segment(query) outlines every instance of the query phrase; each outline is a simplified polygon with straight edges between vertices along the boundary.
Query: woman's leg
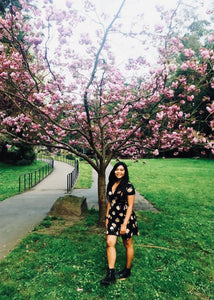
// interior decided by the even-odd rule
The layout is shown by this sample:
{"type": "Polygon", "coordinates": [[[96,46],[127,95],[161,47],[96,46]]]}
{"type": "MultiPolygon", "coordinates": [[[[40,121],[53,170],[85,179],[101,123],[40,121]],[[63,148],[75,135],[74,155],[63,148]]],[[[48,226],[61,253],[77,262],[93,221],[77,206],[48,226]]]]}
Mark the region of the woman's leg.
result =
{"type": "Polygon", "coordinates": [[[126,249],[126,265],[124,269],[119,272],[118,273],[117,275],[118,279],[123,280],[124,280],[130,276],[131,275],[131,271],[132,261],[134,256],[133,239],[133,238],[128,239],[130,240],[123,240],[123,243],[126,249]]]}
{"type": "Polygon", "coordinates": [[[117,236],[111,235],[107,235],[107,241],[106,239],[107,245],[107,255],[108,265],[109,269],[114,269],[116,260],[116,250],[115,246],[117,241],[117,236]]]}
{"type": "Polygon", "coordinates": [[[115,247],[117,239],[117,236],[109,235],[107,235],[107,253],[108,267],[108,271],[106,277],[103,279],[102,279],[100,283],[103,285],[107,285],[111,284],[115,282],[115,269],[116,255],[116,251],[115,247]]]}
{"type": "Polygon", "coordinates": [[[133,257],[134,257],[134,250],[133,243],[133,239],[131,236],[131,238],[127,240],[123,240],[123,243],[126,249],[126,267],[127,269],[131,269],[133,257]]]}

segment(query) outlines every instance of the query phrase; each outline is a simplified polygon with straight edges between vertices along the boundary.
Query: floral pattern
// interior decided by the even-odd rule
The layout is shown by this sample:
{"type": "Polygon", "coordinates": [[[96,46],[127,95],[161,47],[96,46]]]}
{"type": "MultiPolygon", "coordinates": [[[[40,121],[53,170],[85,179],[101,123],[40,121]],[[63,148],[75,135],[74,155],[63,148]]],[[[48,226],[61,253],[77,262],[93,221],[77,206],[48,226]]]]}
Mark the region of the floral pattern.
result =
{"type": "MultiPolygon", "coordinates": [[[[135,195],[135,190],[132,184],[128,182],[126,189],[124,193],[122,193],[122,191],[117,188],[115,192],[109,191],[108,194],[109,201],[111,202],[108,219],[108,225],[106,234],[109,235],[115,235],[120,236],[120,228],[122,224],[125,217],[128,205],[128,200],[127,202],[128,195],[135,195]]],[[[123,239],[127,240],[130,238],[134,235],[139,235],[138,228],[137,219],[135,214],[134,211],[133,211],[128,223],[127,226],[126,234],[122,235],[121,235],[123,239]]]]}

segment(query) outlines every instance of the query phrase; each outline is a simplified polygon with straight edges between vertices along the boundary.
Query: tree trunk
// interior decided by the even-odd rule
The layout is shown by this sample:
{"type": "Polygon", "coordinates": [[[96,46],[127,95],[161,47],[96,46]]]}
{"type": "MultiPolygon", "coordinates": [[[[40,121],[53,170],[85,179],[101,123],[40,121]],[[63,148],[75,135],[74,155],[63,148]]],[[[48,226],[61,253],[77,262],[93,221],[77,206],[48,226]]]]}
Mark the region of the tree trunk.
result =
{"type": "Polygon", "coordinates": [[[103,226],[105,221],[106,207],[106,184],[105,171],[105,167],[101,167],[98,173],[98,195],[99,213],[99,225],[103,226]]]}

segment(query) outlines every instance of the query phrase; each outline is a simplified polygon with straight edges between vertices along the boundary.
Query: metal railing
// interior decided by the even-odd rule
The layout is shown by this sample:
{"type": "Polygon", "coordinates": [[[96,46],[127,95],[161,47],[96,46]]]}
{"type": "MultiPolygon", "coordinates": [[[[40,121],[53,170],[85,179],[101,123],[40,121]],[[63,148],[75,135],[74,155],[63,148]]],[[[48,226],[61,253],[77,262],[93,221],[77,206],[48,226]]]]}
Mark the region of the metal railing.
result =
{"type": "Polygon", "coordinates": [[[43,158],[38,158],[38,159],[46,162],[47,164],[44,166],[29,173],[21,174],[19,177],[19,192],[26,191],[24,190],[30,189],[39,183],[50,174],[53,170],[54,165],[54,161],[52,158],[48,157],[41,157],[43,158]]]}
{"type": "Polygon", "coordinates": [[[39,183],[45,178],[53,171],[54,165],[54,160],[58,160],[64,162],[73,166],[74,168],[72,172],[67,175],[67,192],[69,192],[74,186],[78,177],[79,173],[79,162],[77,159],[73,160],[67,159],[63,157],[54,157],[54,159],[51,157],[42,155],[37,157],[38,160],[48,163],[46,165],[40,168],[29,173],[21,174],[19,177],[19,192],[21,192],[30,189],[39,183]]]}
{"type": "Polygon", "coordinates": [[[37,160],[45,162],[53,167],[52,168],[54,167],[54,160],[51,156],[47,156],[43,155],[41,156],[37,156],[37,160]]]}
{"type": "Polygon", "coordinates": [[[74,166],[75,167],[76,161],[75,157],[74,159],[69,159],[65,157],[67,156],[63,155],[57,156],[58,155],[54,156],[54,160],[57,161],[63,162],[74,166]]]}
{"type": "Polygon", "coordinates": [[[72,165],[74,168],[72,172],[68,174],[67,175],[67,192],[71,191],[71,190],[74,186],[79,175],[79,163],[78,159],[69,159],[65,157],[67,156],[61,155],[54,157],[54,160],[66,163],[72,165]]]}
{"type": "Polygon", "coordinates": [[[67,192],[68,192],[72,189],[75,184],[79,174],[79,161],[76,159],[74,162],[73,167],[74,165],[74,170],[70,173],[67,175],[67,192]]]}

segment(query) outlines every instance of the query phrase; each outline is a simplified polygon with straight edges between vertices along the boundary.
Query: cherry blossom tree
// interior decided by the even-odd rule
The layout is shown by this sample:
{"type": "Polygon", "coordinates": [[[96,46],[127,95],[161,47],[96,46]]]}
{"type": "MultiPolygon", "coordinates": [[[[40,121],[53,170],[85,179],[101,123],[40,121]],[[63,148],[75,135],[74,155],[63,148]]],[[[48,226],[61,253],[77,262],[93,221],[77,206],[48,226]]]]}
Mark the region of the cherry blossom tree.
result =
{"type": "Polygon", "coordinates": [[[96,8],[91,2],[85,0],[83,8],[75,9],[72,2],[67,1],[64,9],[54,9],[52,3],[46,1],[42,9],[38,9],[31,1],[19,0],[23,10],[13,6],[5,17],[0,18],[0,97],[1,101],[0,118],[0,134],[7,134],[14,139],[34,145],[43,145],[57,149],[64,149],[88,162],[98,172],[99,222],[103,222],[106,208],[105,183],[105,171],[112,158],[129,157],[136,159],[150,153],[157,156],[162,151],[173,150],[175,155],[183,151],[188,151],[192,145],[200,144],[208,151],[214,152],[214,142],[211,133],[214,126],[213,116],[214,110],[214,103],[210,96],[204,96],[196,107],[192,106],[188,113],[184,110],[185,105],[193,102],[200,93],[201,89],[214,88],[213,70],[214,54],[212,48],[200,48],[200,55],[195,56],[194,50],[185,48],[180,39],[171,34],[175,15],[180,5],[180,1],[175,9],[167,13],[159,8],[163,23],[156,25],[156,31],[151,31],[142,23],[140,30],[136,22],[128,24],[123,22],[122,15],[127,0],[123,0],[111,20],[104,14],[98,15],[96,8]],[[126,64],[118,65],[118,60],[114,53],[114,45],[120,36],[132,43],[137,40],[143,55],[129,57],[126,64]],[[206,102],[206,122],[210,129],[209,135],[194,128],[198,114],[194,113],[206,102]],[[152,50],[148,49],[148,45],[153,45],[154,57],[153,63],[147,61],[145,53],[152,50]],[[184,53],[186,60],[179,66],[175,59],[177,53],[184,53]],[[187,78],[184,73],[174,76],[177,69],[192,71],[192,76],[187,78]],[[96,17],[91,18],[93,12],[96,17]]]}

